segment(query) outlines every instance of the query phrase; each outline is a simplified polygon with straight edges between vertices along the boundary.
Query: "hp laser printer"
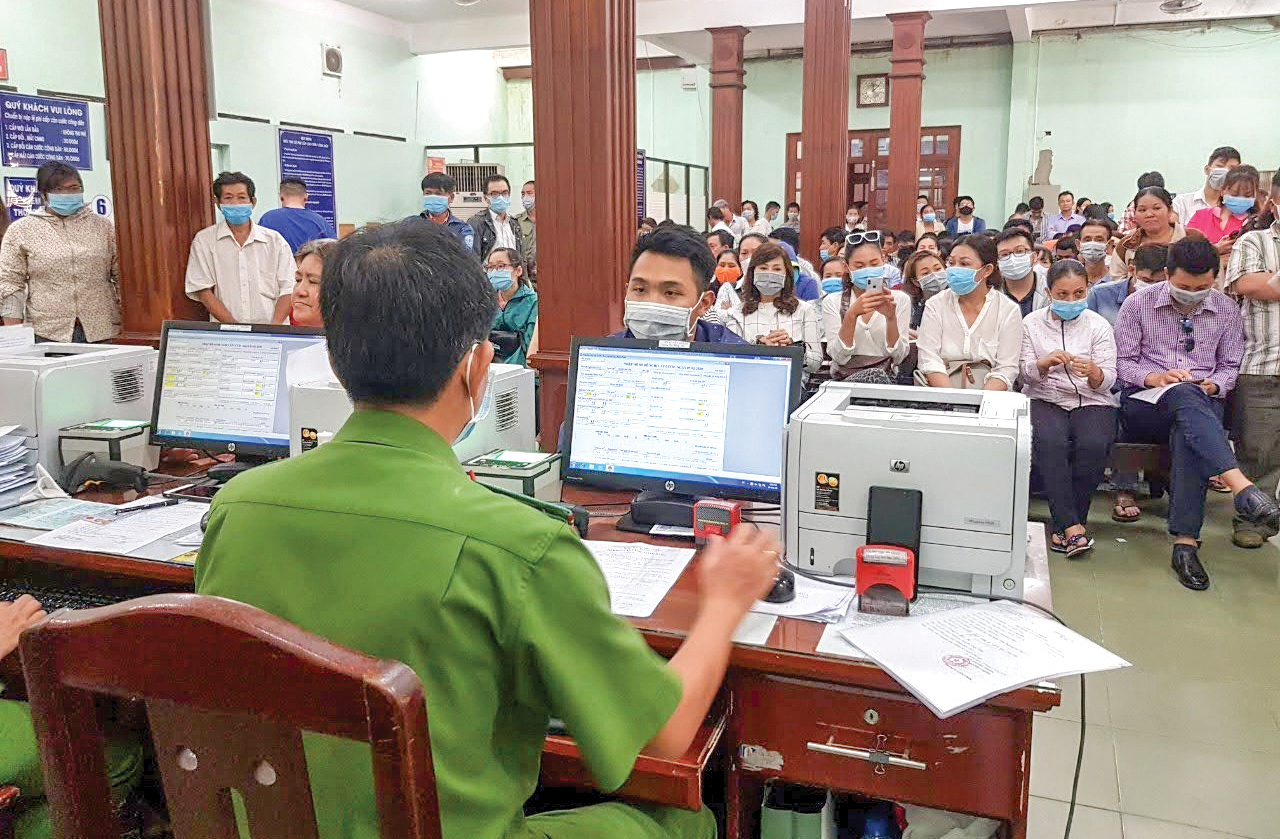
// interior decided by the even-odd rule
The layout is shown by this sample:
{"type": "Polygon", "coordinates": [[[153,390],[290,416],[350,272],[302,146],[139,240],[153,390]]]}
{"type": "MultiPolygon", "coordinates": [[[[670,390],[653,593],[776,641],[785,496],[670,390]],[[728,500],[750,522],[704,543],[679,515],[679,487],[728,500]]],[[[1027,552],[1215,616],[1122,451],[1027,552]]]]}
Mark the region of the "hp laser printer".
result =
{"type": "Polygon", "coordinates": [[[866,542],[870,487],[877,486],[920,491],[922,497],[920,518],[919,583],[964,592],[1022,597],[1024,576],[1031,437],[1029,402],[1024,395],[1006,392],[885,386],[829,382],[793,414],[788,431],[783,514],[788,558],[800,568],[822,574],[854,575],[856,549],[866,542]]]}

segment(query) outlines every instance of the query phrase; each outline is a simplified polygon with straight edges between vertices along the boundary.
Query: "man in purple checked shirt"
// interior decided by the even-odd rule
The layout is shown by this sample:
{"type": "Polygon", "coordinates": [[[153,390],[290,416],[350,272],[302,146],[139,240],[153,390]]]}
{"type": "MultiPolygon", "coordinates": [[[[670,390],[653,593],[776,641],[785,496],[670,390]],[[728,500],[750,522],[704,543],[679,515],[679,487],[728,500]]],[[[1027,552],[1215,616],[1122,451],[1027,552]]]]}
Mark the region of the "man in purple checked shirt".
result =
{"type": "Polygon", "coordinates": [[[1222,423],[1224,399],[1235,385],[1244,348],[1243,323],[1238,306],[1214,286],[1220,263],[1215,247],[1202,238],[1188,238],[1171,245],[1168,260],[1169,281],[1140,289],[1126,299],[1115,322],[1118,379],[1124,384],[1120,406],[1128,440],[1169,444],[1173,453],[1168,528],[1173,537],[1172,566],[1181,584],[1193,590],[1206,590],[1210,580],[1198,556],[1199,537],[1205,511],[1205,498],[1209,478],[1218,475],[1233,493],[1236,512],[1270,537],[1280,531],[1280,508],[1273,497],[1252,484],[1239,468],[1222,423]],[[1135,397],[1145,390],[1173,385],[1154,404],[1135,397]]]}

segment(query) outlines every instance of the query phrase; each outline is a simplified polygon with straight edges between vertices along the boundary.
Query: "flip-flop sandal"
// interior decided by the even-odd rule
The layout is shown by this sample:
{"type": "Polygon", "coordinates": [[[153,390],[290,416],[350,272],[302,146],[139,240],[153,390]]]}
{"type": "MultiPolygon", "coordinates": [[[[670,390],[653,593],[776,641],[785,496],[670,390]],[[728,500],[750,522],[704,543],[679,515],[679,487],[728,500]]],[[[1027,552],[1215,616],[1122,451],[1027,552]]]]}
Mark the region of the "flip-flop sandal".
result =
{"type": "Polygon", "coordinates": [[[1062,532],[1052,533],[1050,538],[1050,542],[1049,546],[1051,551],[1064,554],[1068,552],[1068,541],[1062,532]]]}
{"type": "Polygon", "coordinates": [[[1208,483],[1208,488],[1212,491],[1217,493],[1226,494],[1231,493],[1231,489],[1215,477],[1210,479],[1208,483]]]}
{"type": "Polygon", "coordinates": [[[1112,520],[1119,523],[1131,523],[1136,521],[1141,518],[1141,509],[1134,503],[1122,505],[1118,504],[1113,505],[1112,520]],[[1124,512],[1131,509],[1137,511],[1131,514],[1124,512]]]}
{"type": "Polygon", "coordinates": [[[1078,534],[1068,539],[1065,546],[1065,552],[1068,559],[1073,559],[1086,553],[1094,547],[1095,543],[1093,539],[1086,534],[1078,534]]]}

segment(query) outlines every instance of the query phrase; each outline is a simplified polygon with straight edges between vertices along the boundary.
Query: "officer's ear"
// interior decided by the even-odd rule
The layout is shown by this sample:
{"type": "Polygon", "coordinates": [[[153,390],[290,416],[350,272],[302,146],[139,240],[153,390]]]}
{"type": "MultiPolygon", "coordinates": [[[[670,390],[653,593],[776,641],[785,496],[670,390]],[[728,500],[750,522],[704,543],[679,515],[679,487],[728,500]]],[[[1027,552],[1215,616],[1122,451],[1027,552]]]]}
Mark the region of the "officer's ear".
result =
{"type": "Polygon", "coordinates": [[[487,339],[477,344],[472,352],[470,360],[464,359],[461,366],[460,374],[465,390],[476,402],[475,408],[479,408],[478,401],[485,391],[488,379],[489,371],[495,355],[495,349],[492,343],[487,339]]]}

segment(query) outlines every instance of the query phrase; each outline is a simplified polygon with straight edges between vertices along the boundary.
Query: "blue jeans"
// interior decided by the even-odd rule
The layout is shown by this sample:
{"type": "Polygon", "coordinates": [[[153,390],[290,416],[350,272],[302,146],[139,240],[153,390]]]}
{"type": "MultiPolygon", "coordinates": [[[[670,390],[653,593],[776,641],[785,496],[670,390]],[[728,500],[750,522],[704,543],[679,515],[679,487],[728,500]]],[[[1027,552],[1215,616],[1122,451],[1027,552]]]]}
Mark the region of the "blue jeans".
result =
{"type": "Polygon", "coordinates": [[[1156,405],[1130,398],[1135,389],[1127,389],[1120,404],[1128,436],[1136,442],[1168,444],[1172,457],[1172,466],[1168,528],[1171,535],[1198,539],[1203,522],[1208,479],[1238,466],[1222,422],[1224,406],[1222,400],[1209,397],[1198,385],[1186,384],[1170,389],[1156,405]]]}

